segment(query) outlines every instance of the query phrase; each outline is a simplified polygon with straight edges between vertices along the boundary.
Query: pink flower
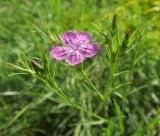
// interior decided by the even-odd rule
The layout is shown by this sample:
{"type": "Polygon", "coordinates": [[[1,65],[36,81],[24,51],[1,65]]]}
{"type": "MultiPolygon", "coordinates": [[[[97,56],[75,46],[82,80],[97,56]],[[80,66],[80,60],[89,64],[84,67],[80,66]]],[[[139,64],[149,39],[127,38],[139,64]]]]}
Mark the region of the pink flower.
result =
{"type": "Polygon", "coordinates": [[[51,49],[50,54],[53,58],[60,61],[61,60],[65,60],[71,65],[76,65],[82,62],[86,58],[95,56],[99,50],[99,46],[95,43],[90,43],[91,39],[91,37],[88,33],[84,32],[68,31],[64,33],[60,36],[60,38],[64,46],[55,46],[51,49]]]}

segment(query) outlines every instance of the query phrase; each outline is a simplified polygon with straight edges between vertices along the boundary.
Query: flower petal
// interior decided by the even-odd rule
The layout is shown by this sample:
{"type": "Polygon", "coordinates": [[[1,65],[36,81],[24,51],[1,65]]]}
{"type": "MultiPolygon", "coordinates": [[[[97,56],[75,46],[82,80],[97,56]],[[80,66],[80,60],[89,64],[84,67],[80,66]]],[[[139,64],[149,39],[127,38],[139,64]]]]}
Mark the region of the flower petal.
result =
{"type": "Polygon", "coordinates": [[[71,45],[72,44],[72,40],[77,38],[77,32],[75,31],[70,31],[72,30],[66,32],[62,34],[61,34],[60,38],[63,44],[66,45],[71,45]]]}
{"type": "Polygon", "coordinates": [[[79,52],[77,51],[75,51],[71,53],[67,58],[67,62],[71,65],[76,65],[82,62],[84,59],[83,55],[79,52]]]}
{"type": "Polygon", "coordinates": [[[67,56],[69,56],[73,50],[69,47],[64,47],[56,46],[52,48],[50,52],[50,54],[54,59],[58,60],[62,60],[67,58],[67,56]]]}
{"type": "Polygon", "coordinates": [[[98,45],[94,43],[95,44],[84,44],[80,46],[79,50],[81,54],[85,57],[91,57],[95,55],[96,55],[99,50],[99,46],[98,45]]]}
{"type": "Polygon", "coordinates": [[[86,43],[90,42],[91,38],[92,38],[88,33],[84,32],[79,32],[77,38],[81,43],[82,45],[82,43],[86,43]]]}

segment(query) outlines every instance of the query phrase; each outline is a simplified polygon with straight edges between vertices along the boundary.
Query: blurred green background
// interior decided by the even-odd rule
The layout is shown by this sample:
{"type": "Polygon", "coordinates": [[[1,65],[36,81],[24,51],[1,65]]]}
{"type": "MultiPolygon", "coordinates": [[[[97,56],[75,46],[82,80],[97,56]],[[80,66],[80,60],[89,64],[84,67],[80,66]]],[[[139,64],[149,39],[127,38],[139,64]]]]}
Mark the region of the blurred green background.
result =
{"type": "MultiPolygon", "coordinates": [[[[0,0],[0,136],[92,136],[156,136],[160,135],[160,45],[160,0],[0,0]],[[118,77],[113,78],[108,88],[107,101],[101,102],[93,92],[87,86],[78,72],[63,62],[57,62],[49,57],[49,64],[52,71],[56,70],[55,81],[70,98],[84,107],[89,111],[107,119],[109,123],[105,123],[100,119],[98,119],[85,112],[69,106],[64,103],[57,103],[52,100],[57,97],[50,90],[35,78],[23,71],[20,71],[7,64],[10,63],[23,67],[21,54],[21,50],[29,59],[37,59],[40,64],[42,56],[40,52],[42,48],[49,54],[52,45],[49,38],[42,33],[49,31],[56,36],[67,30],[87,31],[93,35],[94,40],[100,44],[101,48],[99,55],[91,59],[87,59],[84,64],[88,76],[98,89],[103,90],[105,83],[109,80],[110,66],[105,54],[104,44],[105,38],[98,33],[97,26],[102,28],[100,32],[109,35],[108,31],[112,26],[112,22],[115,14],[117,14],[117,21],[118,27],[125,32],[129,29],[134,32],[138,31],[135,37],[138,39],[138,44],[130,54],[122,57],[116,64],[120,71],[129,70],[118,77]]],[[[112,34],[108,37],[112,41],[112,34]]],[[[121,37],[123,38],[122,32],[121,37]]]]}

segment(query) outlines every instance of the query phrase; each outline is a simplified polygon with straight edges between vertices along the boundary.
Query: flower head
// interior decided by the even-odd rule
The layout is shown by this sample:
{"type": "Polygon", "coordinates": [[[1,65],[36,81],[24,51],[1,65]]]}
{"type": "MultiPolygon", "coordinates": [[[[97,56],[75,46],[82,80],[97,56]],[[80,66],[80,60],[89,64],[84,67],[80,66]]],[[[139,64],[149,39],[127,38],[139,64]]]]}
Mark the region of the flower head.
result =
{"type": "Polygon", "coordinates": [[[51,49],[50,54],[54,59],[59,60],[65,60],[71,65],[76,65],[82,62],[85,58],[90,57],[94,57],[92,56],[96,55],[99,50],[99,46],[95,43],[91,43],[91,37],[88,33],[84,32],[68,31],[64,33],[60,36],[60,39],[63,44],[63,48],[62,46],[55,46],[51,49]]]}

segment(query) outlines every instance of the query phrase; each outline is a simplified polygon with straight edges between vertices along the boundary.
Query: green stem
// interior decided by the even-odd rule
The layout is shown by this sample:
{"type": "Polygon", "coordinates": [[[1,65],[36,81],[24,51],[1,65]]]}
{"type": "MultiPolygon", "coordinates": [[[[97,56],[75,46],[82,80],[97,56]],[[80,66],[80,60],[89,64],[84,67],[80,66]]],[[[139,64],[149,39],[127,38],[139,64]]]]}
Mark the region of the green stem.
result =
{"type": "Polygon", "coordinates": [[[113,80],[113,76],[115,71],[115,63],[113,63],[112,65],[111,63],[110,71],[109,78],[105,86],[105,90],[104,88],[105,92],[110,86],[113,80]]]}
{"type": "Polygon", "coordinates": [[[50,79],[49,78],[49,82],[47,82],[41,78],[39,78],[49,89],[53,90],[54,88],[55,93],[65,100],[70,104],[73,106],[75,106],[75,105],[70,99],[58,86],[54,80],[50,79]],[[51,84],[50,85],[50,83],[51,83],[51,84]],[[51,85],[52,85],[52,86],[51,87],[51,85]],[[55,90],[56,90],[56,91],[55,92],[55,90]]]}
{"type": "Polygon", "coordinates": [[[61,96],[67,100],[71,105],[75,106],[75,102],[74,104],[70,99],[58,86],[55,82],[53,82],[54,86],[55,89],[59,92],[60,96],[61,96]]]}
{"type": "Polygon", "coordinates": [[[83,69],[82,70],[82,74],[92,89],[97,93],[100,98],[100,99],[104,101],[104,97],[103,96],[100,92],[99,90],[98,92],[98,90],[93,84],[88,77],[83,69]]]}
{"type": "Polygon", "coordinates": [[[76,108],[85,112],[89,114],[90,114],[98,119],[102,120],[106,123],[109,123],[107,122],[109,121],[104,118],[92,112],[90,112],[86,109],[81,106],[80,106],[76,104],[75,107],[76,108]]]}
{"type": "MultiPolygon", "coordinates": [[[[104,118],[94,113],[90,112],[79,105],[75,103],[74,103],[63,93],[62,93],[63,95],[69,102],[70,104],[71,102],[72,106],[78,109],[90,114],[95,117],[102,120],[107,123],[109,122],[104,118]]],[[[58,92],[62,92],[60,89],[55,82],[55,88],[58,92]]]]}
{"type": "MultiPolygon", "coordinates": [[[[108,120],[103,117],[100,116],[95,113],[89,111],[83,107],[78,104],[75,103],[72,107],[77,109],[78,110],[84,111],[84,112],[89,114],[98,119],[102,120],[106,123],[108,123],[108,120]]],[[[55,102],[55,100],[49,99],[50,100],[55,102]]],[[[69,104],[69,106],[70,106],[70,105],[69,104]]]]}

